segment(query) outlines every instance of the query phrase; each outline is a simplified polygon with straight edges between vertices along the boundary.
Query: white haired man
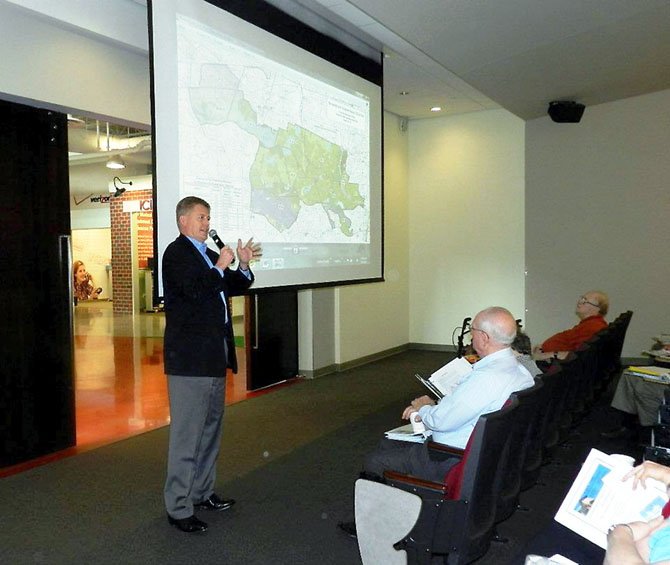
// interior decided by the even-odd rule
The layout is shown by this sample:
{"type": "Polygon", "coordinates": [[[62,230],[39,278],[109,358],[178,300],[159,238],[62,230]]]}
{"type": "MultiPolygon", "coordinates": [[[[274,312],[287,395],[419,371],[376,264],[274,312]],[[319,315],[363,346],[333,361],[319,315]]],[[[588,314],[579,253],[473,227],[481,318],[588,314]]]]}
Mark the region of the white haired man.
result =
{"type": "MultiPolygon", "coordinates": [[[[506,309],[501,307],[489,307],[477,314],[471,324],[472,344],[480,359],[474,364],[471,373],[459,384],[451,395],[444,397],[436,403],[431,397],[423,396],[415,399],[403,410],[402,418],[408,419],[417,412],[425,427],[432,432],[432,440],[459,448],[465,448],[479,416],[501,409],[512,393],[533,386],[534,380],[528,370],[519,363],[511,345],[517,334],[516,318],[506,309]]],[[[384,470],[392,470],[436,482],[443,482],[448,470],[457,463],[460,459],[431,460],[426,443],[410,443],[383,438],[375,450],[365,457],[361,477],[382,481],[384,470]]],[[[355,522],[340,522],[338,527],[351,537],[357,536],[355,522]]]]}
{"type": "MultiPolygon", "coordinates": [[[[533,386],[534,380],[528,370],[518,363],[516,356],[510,346],[517,334],[516,320],[508,310],[500,307],[490,307],[478,313],[471,324],[472,344],[481,359],[473,365],[473,370],[467,378],[457,386],[452,395],[444,397],[437,403],[428,396],[417,397],[403,410],[402,418],[407,419],[417,411],[420,419],[431,433],[434,441],[464,449],[480,415],[499,410],[513,392],[533,386]]],[[[439,482],[443,481],[446,473],[458,460],[434,461],[430,459],[426,444],[418,444],[389,440],[384,438],[376,450],[367,455],[364,462],[364,473],[381,476],[385,470],[392,470],[439,482]]]]}

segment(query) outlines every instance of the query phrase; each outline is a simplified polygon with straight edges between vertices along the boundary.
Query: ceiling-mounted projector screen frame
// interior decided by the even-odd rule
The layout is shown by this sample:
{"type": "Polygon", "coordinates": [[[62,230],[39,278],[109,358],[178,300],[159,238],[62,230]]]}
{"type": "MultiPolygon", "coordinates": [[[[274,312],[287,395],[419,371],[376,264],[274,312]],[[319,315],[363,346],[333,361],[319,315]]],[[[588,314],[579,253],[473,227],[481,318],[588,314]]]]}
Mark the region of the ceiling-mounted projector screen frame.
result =
{"type": "MultiPolygon", "coordinates": [[[[202,0],[164,0],[149,4],[151,49],[156,245],[160,258],[166,246],[177,234],[173,208],[182,195],[196,193],[212,204],[212,225],[232,247],[238,238],[254,237],[264,245],[264,263],[255,264],[256,290],[291,286],[301,288],[380,281],[383,277],[383,227],[381,63],[365,58],[263,2],[217,2],[238,14],[232,14],[202,0]],[[266,86],[262,79],[270,75],[280,85],[300,84],[300,94],[287,90],[286,100],[303,103],[301,114],[272,105],[275,115],[263,114],[271,104],[256,95],[251,82],[243,84],[254,73],[260,89],[266,86]],[[220,152],[240,152],[240,174],[240,186],[223,178],[227,171],[193,180],[193,164],[200,159],[204,169],[220,152]],[[228,224],[239,220],[235,206],[245,181],[251,185],[249,201],[254,201],[250,222],[230,231],[228,224]],[[314,241],[274,241],[268,236],[277,225],[278,238],[293,229],[306,217],[305,227],[318,228],[314,241]],[[309,161],[274,167],[276,154],[287,155],[287,147],[306,152],[324,148],[324,158],[312,154],[309,161]],[[228,144],[195,151],[197,143],[180,141],[191,126],[197,142],[200,128],[216,140],[228,134],[228,144]],[[367,162],[362,158],[360,141],[351,134],[362,123],[366,123],[367,162]],[[287,171],[301,176],[302,185],[288,183],[284,197],[281,174],[287,171]],[[267,211],[264,207],[277,202],[299,207],[285,218],[279,209],[267,211]],[[181,120],[178,113],[197,114],[214,107],[204,122],[181,120]],[[310,52],[257,26],[270,28],[309,46],[310,52]],[[190,41],[188,59],[176,53],[179,42],[190,41]],[[310,177],[319,161],[331,164],[323,175],[310,177]],[[348,68],[325,61],[311,51],[324,52],[348,68]],[[305,112],[311,91],[322,105],[305,112]],[[330,186],[341,192],[327,196],[322,187],[330,186]],[[242,50],[240,63],[229,55],[236,49],[242,50]],[[341,137],[328,130],[344,124],[341,137]],[[362,180],[361,163],[367,163],[367,179],[362,180]],[[367,103],[370,113],[363,118],[361,110],[367,103]],[[228,113],[216,115],[218,103],[228,113]],[[237,16],[255,19],[255,26],[237,16]],[[278,245],[287,256],[278,258],[278,245]],[[328,224],[320,226],[319,213],[328,224]],[[263,190],[272,183],[269,196],[263,190]]],[[[226,164],[235,164],[228,154],[226,164]]]]}

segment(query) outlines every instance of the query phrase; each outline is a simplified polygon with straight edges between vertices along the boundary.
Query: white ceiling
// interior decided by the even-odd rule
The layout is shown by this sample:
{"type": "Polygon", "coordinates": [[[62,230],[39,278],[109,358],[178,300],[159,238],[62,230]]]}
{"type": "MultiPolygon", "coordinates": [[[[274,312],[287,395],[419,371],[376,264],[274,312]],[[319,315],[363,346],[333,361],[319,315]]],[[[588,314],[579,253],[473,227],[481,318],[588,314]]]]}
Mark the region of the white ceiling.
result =
{"type": "Polygon", "coordinates": [[[70,193],[75,203],[88,195],[106,194],[114,177],[124,180],[151,174],[152,155],[150,134],[140,130],[81,116],[70,116],[68,118],[68,149],[70,153],[69,170],[70,193]],[[113,156],[121,156],[127,167],[121,170],[114,170],[106,167],[106,162],[113,156]]]}
{"type": "MultiPolygon", "coordinates": [[[[614,100],[670,88],[670,0],[296,0],[300,4],[337,22],[344,22],[353,33],[383,47],[388,56],[385,60],[384,106],[388,111],[411,118],[430,117],[430,106],[441,105],[445,115],[502,107],[526,120],[544,116],[551,100],[574,100],[589,106],[614,100]]],[[[286,9],[286,1],[270,0],[286,9]]]]}
{"type": "MultiPolygon", "coordinates": [[[[302,19],[311,11],[329,20],[355,43],[369,45],[372,51],[384,51],[384,106],[386,110],[407,118],[423,118],[466,113],[502,107],[526,120],[544,116],[551,100],[575,100],[587,106],[670,88],[670,0],[267,0],[302,19]],[[437,105],[444,109],[439,114],[431,113],[430,108],[437,105]]],[[[82,187],[74,177],[73,189],[86,192],[90,185],[83,178],[96,164],[84,158],[77,168],[82,176],[82,187]]],[[[128,156],[129,164],[145,171],[150,159],[150,149],[128,156]]],[[[116,0],[115,8],[146,5],[145,0],[116,0]]],[[[9,0],[33,8],[36,0],[9,0]]],[[[142,44],[133,47],[142,51],[142,44]]]]}

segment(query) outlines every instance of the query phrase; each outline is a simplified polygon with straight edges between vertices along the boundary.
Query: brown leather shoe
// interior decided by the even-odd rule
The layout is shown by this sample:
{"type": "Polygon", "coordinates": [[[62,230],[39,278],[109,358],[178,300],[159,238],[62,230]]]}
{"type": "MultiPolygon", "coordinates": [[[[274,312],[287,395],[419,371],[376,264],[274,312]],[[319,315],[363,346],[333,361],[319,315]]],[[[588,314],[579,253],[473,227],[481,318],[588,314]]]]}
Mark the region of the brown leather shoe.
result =
{"type": "Polygon", "coordinates": [[[194,516],[193,515],[187,518],[181,519],[172,518],[169,514],[167,516],[169,524],[186,533],[190,533],[205,532],[208,528],[207,524],[194,516]]]}

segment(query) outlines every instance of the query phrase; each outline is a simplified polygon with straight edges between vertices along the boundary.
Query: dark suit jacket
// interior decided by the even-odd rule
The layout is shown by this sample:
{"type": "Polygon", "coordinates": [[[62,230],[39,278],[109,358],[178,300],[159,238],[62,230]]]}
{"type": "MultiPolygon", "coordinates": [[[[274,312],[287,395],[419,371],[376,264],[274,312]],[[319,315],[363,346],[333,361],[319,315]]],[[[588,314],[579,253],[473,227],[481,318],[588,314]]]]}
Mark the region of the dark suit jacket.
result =
{"type": "MultiPolygon", "coordinates": [[[[224,305],[219,292],[223,292],[226,297],[241,294],[249,288],[253,281],[253,273],[250,279],[238,271],[226,269],[223,278],[217,269],[209,267],[205,260],[189,239],[181,235],[167,247],[162,260],[162,273],[165,303],[166,324],[164,340],[164,364],[166,375],[225,377],[227,365],[237,372],[237,365],[231,320],[226,325],[224,305]],[[228,359],[226,364],[224,352],[224,342],[228,347],[228,359]]],[[[214,265],[219,255],[208,248],[207,253],[214,265]]]]}

